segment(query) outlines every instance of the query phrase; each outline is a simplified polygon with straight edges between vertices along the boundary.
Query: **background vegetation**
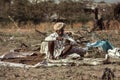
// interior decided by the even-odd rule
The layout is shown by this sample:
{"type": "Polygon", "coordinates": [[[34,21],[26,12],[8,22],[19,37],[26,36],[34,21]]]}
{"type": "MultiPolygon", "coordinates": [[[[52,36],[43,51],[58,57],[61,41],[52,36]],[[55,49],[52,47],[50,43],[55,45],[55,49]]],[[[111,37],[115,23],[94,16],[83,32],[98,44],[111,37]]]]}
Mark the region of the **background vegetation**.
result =
{"type": "MultiPolygon", "coordinates": [[[[68,20],[66,21],[73,22],[84,22],[82,23],[89,21],[89,20],[93,20],[93,16],[92,18],[91,13],[89,15],[89,13],[84,11],[85,5],[86,4],[85,0],[59,0],[59,3],[58,3],[54,0],[30,0],[32,1],[28,0],[1,0],[0,5],[0,24],[2,24],[2,26],[6,25],[8,23],[16,21],[15,22],[19,25],[23,24],[22,25],[26,24],[30,22],[34,24],[39,24],[41,22],[47,22],[52,21],[51,18],[51,16],[57,14],[57,18],[66,19],[68,20]]],[[[106,17],[109,18],[113,13],[113,16],[111,17],[116,16],[117,19],[120,14],[116,14],[118,13],[115,11],[114,10],[115,7],[117,11],[120,11],[120,3],[117,4],[115,4],[111,7],[114,9],[111,9],[113,11],[109,11],[106,17]],[[115,16],[114,13],[115,13],[116,13],[115,16]]],[[[91,0],[88,2],[92,2],[95,0],[91,0]]],[[[103,3],[102,1],[101,3],[103,3]]]]}

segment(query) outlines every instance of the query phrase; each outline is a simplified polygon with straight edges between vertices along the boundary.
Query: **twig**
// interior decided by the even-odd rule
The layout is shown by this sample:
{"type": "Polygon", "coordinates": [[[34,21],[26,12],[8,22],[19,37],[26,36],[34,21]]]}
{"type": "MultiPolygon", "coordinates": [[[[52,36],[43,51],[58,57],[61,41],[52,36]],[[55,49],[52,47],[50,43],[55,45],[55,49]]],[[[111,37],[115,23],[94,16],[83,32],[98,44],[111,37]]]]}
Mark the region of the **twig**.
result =
{"type": "Polygon", "coordinates": [[[47,33],[39,31],[40,30],[35,29],[35,31],[41,35],[46,36],[47,34],[47,33]]]}
{"type": "Polygon", "coordinates": [[[17,24],[11,16],[8,16],[8,17],[14,24],[16,28],[17,26],[18,30],[19,28],[17,24]]]}

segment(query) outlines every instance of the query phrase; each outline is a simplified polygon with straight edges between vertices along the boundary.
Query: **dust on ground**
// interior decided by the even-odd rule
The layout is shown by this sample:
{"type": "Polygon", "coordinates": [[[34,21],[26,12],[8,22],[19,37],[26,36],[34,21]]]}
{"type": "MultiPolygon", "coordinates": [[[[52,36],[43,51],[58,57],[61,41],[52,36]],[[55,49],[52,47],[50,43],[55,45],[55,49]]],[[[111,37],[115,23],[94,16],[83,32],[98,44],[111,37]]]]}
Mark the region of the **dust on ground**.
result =
{"type": "MultiPolygon", "coordinates": [[[[120,64],[113,63],[111,64],[102,65],[94,66],[85,66],[87,65],[81,66],[68,66],[56,67],[52,67],[46,68],[48,67],[32,68],[27,69],[23,68],[15,68],[7,66],[7,67],[0,66],[0,80],[101,80],[102,75],[104,70],[106,67],[111,68],[115,75],[115,80],[119,80],[120,78],[120,64]]],[[[37,33],[36,33],[34,29],[28,30],[12,30],[8,31],[4,29],[5,30],[0,30],[0,55],[4,54],[8,52],[13,49],[15,49],[21,47],[21,43],[24,43],[30,47],[28,50],[34,49],[32,50],[38,49],[39,45],[37,47],[36,44],[39,44],[44,40],[45,36],[41,35],[37,33]]],[[[96,37],[109,40],[115,47],[120,47],[120,31],[118,30],[114,31],[98,31],[94,33],[96,33],[96,37]]]]}
{"type": "Polygon", "coordinates": [[[32,68],[26,69],[22,68],[18,68],[4,67],[0,67],[0,80],[101,80],[102,75],[105,67],[108,67],[112,69],[110,70],[113,70],[116,77],[116,79],[114,80],[119,80],[120,78],[120,73],[119,75],[120,70],[120,66],[119,66],[115,64],[111,65],[111,64],[109,65],[104,65],[100,66],[102,65],[96,66],[70,66],[56,67],[52,67],[48,68],[44,67],[36,68],[32,68]]]}

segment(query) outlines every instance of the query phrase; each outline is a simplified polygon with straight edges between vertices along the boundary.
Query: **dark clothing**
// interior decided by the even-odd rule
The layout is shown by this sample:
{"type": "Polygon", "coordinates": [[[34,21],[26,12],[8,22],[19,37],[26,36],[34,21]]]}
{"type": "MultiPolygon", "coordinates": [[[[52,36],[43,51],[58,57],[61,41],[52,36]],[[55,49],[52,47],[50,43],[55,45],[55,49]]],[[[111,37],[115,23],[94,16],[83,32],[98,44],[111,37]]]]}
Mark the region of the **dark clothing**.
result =
{"type": "Polygon", "coordinates": [[[103,18],[100,18],[97,22],[97,25],[101,31],[102,29],[103,31],[104,27],[103,18]]]}

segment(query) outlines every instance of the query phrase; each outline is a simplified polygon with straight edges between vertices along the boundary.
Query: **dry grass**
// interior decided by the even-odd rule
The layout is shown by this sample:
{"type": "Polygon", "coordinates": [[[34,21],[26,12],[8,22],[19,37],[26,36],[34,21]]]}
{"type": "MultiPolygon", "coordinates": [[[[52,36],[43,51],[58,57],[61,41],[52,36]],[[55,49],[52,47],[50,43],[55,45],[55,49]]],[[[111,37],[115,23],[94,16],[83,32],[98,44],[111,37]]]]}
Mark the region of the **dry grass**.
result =
{"type": "MultiPolygon", "coordinates": [[[[120,69],[120,65],[118,64],[107,64],[107,65],[89,66],[71,66],[57,67],[45,68],[47,67],[35,68],[24,69],[22,68],[16,68],[6,67],[0,66],[0,80],[101,80],[102,75],[104,70],[104,68],[108,67],[111,68],[112,71],[114,71],[115,77],[116,75],[115,80],[120,80],[120,73],[119,75],[120,69]]],[[[21,42],[23,42],[30,46],[37,44],[39,44],[43,41],[45,37],[40,35],[41,34],[36,33],[32,25],[28,28],[22,28],[18,29],[14,27],[15,28],[5,29],[0,29],[0,54],[3,54],[10,51],[12,49],[17,48],[19,47],[21,42]],[[13,38],[13,39],[10,38],[14,37],[13,38]]],[[[94,32],[99,39],[106,39],[110,41],[115,47],[120,47],[120,31],[118,30],[107,30],[102,31],[98,31],[94,32]]],[[[41,23],[40,25],[36,25],[37,29],[43,32],[49,32],[51,33],[53,31],[52,26],[55,24],[53,23],[41,23]]],[[[80,23],[76,24],[73,25],[76,26],[71,30],[80,30],[80,27],[83,25],[80,23]]],[[[88,26],[92,25],[91,26],[92,28],[93,23],[89,21],[88,26]]],[[[70,29],[70,27],[71,26],[67,25],[66,29],[70,29]]],[[[87,38],[89,38],[88,36],[87,38]]]]}
{"type": "Polygon", "coordinates": [[[102,75],[105,67],[107,67],[111,68],[112,72],[113,70],[116,77],[114,80],[119,80],[120,78],[120,73],[119,75],[120,67],[115,65],[110,66],[112,65],[103,65],[102,67],[100,66],[74,66],[58,67],[54,67],[48,68],[42,67],[37,69],[33,68],[26,69],[20,68],[3,67],[0,67],[0,79],[3,80],[101,80],[102,75]]]}
{"type": "Polygon", "coordinates": [[[105,27],[105,29],[113,30],[117,30],[120,29],[120,22],[116,20],[111,20],[109,24],[110,25],[109,28],[106,24],[107,21],[104,21],[105,27]]]}

